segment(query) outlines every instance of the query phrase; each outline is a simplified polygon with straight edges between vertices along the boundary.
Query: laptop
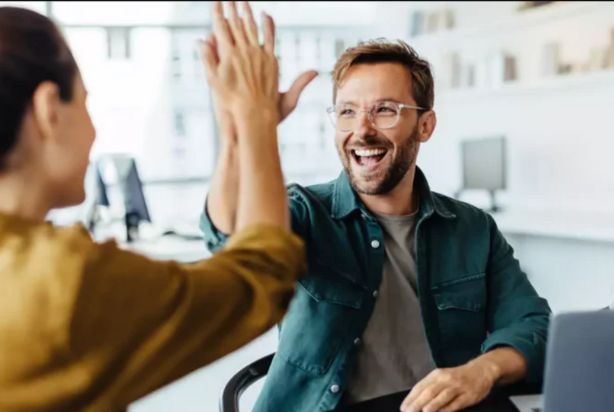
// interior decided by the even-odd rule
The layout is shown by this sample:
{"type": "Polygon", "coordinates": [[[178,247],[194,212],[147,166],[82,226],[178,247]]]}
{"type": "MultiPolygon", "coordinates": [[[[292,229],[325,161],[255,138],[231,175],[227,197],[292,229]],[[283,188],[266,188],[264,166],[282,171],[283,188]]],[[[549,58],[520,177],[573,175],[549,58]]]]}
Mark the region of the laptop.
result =
{"type": "Polygon", "coordinates": [[[521,412],[614,412],[614,311],[600,309],[600,311],[560,313],[554,316],[551,323],[547,348],[544,381],[544,392],[542,396],[515,396],[510,399],[521,412]]]}

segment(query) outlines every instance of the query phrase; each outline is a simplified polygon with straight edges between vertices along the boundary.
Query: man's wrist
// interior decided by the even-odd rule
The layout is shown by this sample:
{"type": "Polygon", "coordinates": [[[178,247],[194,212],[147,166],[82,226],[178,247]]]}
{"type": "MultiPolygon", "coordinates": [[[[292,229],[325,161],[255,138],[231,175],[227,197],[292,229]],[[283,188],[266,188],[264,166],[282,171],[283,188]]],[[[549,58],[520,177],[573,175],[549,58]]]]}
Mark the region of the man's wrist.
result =
{"type": "Polygon", "coordinates": [[[501,379],[503,374],[501,366],[494,360],[489,357],[488,354],[484,354],[470,361],[470,364],[477,366],[482,370],[485,375],[491,382],[493,386],[501,379]]]}
{"type": "Polygon", "coordinates": [[[523,354],[513,347],[507,346],[502,346],[491,350],[476,358],[470,362],[475,362],[479,363],[481,368],[492,377],[496,378],[493,383],[503,385],[510,384],[522,379],[526,376],[528,367],[527,362],[523,354]]]}

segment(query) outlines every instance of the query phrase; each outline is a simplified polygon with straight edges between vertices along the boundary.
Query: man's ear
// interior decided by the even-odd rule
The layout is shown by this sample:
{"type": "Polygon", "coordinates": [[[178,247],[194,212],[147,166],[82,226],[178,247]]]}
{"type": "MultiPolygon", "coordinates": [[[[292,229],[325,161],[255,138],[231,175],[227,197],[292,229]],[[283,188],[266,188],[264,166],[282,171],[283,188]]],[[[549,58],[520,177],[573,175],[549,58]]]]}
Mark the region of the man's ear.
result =
{"type": "Polygon", "coordinates": [[[60,99],[59,87],[56,83],[49,81],[45,81],[38,85],[34,92],[32,99],[32,114],[34,122],[34,126],[39,133],[41,139],[47,140],[55,137],[59,119],[60,99]]]}
{"type": "Polygon", "coordinates": [[[419,131],[418,136],[419,142],[423,143],[429,140],[433,133],[436,126],[437,121],[436,114],[433,110],[428,110],[430,111],[425,112],[419,117],[418,124],[419,131]]]}

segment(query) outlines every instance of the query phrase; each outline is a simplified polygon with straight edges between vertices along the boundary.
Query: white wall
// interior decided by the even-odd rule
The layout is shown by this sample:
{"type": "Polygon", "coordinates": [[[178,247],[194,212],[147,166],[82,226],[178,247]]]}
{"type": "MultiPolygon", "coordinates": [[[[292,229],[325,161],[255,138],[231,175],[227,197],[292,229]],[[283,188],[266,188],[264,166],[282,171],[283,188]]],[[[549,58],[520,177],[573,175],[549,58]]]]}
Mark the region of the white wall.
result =
{"type": "Polygon", "coordinates": [[[462,93],[441,97],[437,105],[438,127],[431,141],[423,146],[420,163],[428,173],[433,186],[447,192],[454,190],[460,185],[460,163],[459,140],[465,138],[504,134],[508,138],[509,162],[508,206],[515,207],[591,210],[614,210],[614,162],[610,161],[614,148],[614,136],[612,130],[612,117],[614,106],[614,72],[581,80],[575,86],[573,81],[555,81],[543,87],[520,89],[507,92],[462,93]]]}
{"type": "MultiPolygon", "coordinates": [[[[558,229],[549,235],[546,230],[518,230],[507,225],[504,231],[536,289],[549,300],[555,311],[603,307],[614,301],[614,237],[598,241],[574,235],[573,229],[562,235],[566,227],[580,228],[582,232],[590,232],[609,222],[614,212],[614,134],[612,130],[614,106],[614,67],[600,71],[582,72],[582,65],[595,64],[596,56],[608,46],[614,33],[614,4],[595,2],[561,2],[522,12],[516,10],[519,2],[498,3],[452,2],[378,3],[376,36],[405,39],[432,64],[435,77],[435,107],[439,123],[432,139],[422,147],[418,163],[425,171],[434,190],[449,194],[454,193],[461,185],[460,144],[461,139],[503,135],[508,137],[508,189],[501,197],[507,213],[527,228],[543,224],[534,212],[541,210],[553,215],[548,221],[558,229]],[[430,11],[451,8],[456,12],[456,28],[411,37],[411,16],[416,10],[430,11]],[[543,73],[544,45],[559,42],[561,63],[571,64],[576,73],[554,76],[543,73]],[[449,55],[457,52],[462,66],[472,64],[476,71],[475,87],[452,88],[449,55]],[[507,85],[491,76],[496,67],[496,57],[504,53],[516,55],[518,80],[507,85]]],[[[462,198],[480,206],[487,206],[487,196],[470,192],[462,198]]]]}
{"type": "Polygon", "coordinates": [[[534,10],[518,14],[511,3],[506,5],[487,3],[450,4],[445,3],[425,4],[383,4],[378,7],[378,32],[405,39],[433,64],[436,77],[436,111],[438,115],[438,125],[432,140],[423,146],[419,163],[425,169],[434,188],[450,194],[460,186],[460,164],[459,141],[464,138],[504,134],[509,138],[509,188],[506,199],[510,206],[529,207],[613,210],[614,203],[614,163],[609,160],[614,146],[611,117],[614,106],[614,70],[548,78],[540,75],[540,60],[543,45],[553,41],[561,42],[562,60],[580,62],[588,60],[592,49],[607,46],[614,23],[614,7],[595,3],[552,5],[559,8],[534,10]],[[511,85],[481,84],[475,89],[451,90],[447,85],[445,57],[449,52],[458,52],[463,60],[476,65],[478,72],[492,54],[503,51],[517,55],[520,81],[511,85]],[[414,9],[432,9],[452,6],[458,12],[457,29],[408,38],[410,15],[414,9]]]}
{"type": "Polygon", "coordinates": [[[547,298],[554,313],[563,311],[599,309],[614,304],[614,243],[610,242],[581,241],[569,239],[538,236],[508,235],[507,239],[515,249],[516,255],[520,257],[522,266],[538,293],[547,298]]]}

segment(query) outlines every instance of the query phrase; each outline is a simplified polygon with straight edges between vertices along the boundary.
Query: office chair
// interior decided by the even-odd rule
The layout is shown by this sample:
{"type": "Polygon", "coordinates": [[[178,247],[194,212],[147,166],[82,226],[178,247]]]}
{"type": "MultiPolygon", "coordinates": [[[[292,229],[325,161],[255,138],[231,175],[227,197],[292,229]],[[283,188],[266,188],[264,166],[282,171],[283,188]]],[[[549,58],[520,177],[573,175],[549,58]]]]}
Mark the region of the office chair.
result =
{"type": "Polygon", "coordinates": [[[220,412],[239,412],[239,399],[243,392],[252,384],[267,374],[274,356],[274,352],[251,363],[242,369],[233,376],[224,387],[220,401],[220,412]]]}

